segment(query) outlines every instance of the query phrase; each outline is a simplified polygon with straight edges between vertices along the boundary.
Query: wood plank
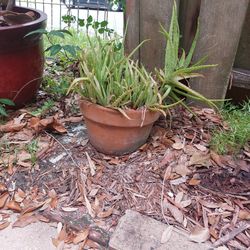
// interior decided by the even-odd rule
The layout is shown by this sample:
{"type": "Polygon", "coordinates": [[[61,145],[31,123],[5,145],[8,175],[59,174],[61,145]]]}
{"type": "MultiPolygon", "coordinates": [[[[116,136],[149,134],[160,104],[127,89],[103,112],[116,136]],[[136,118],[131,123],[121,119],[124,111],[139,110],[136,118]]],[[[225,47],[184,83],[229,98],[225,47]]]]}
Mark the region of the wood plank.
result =
{"type": "Polygon", "coordinates": [[[190,48],[195,35],[196,34],[198,19],[200,11],[201,0],[186,0],[180,2],[179,12],[180,12],[179,16],[179,20],[181,35],[181,45],[183,49],[187,52],[190,48]]]}
{"type": "Polygon", "coordinates": [[[242,32],[239,45],[238,48],[234,65],[234,67],[248,69],[246,70],[250,70],[250,4],[249,4],[242,32]]]}
{"type": "Polygon", "coordinates": [[[198,40],[196,51],[194,55],[194,62],[206,55],[208,56],[207,64],[217,64],[219,66],[209,69],[203,71],[205,78],[193,79],[190,81],[191,87],[209,98],[221,99],[224,98],[228,87],[229,77],[235,57],[246,12],[248,5],[248,0],[235,1],[235,0],[220,1],[216,0],[201,0],[200,19],[200,36],[198,40]]]}
{"type": "Polygon", "coordinates": [[[160,23],[167,29],[168,29],[170,22],[174,0],[140,0],[140,41],[143,41],[147,39],[151,39],[147,43],[143,45],[140,50],[140,60],[142,64],[146,66],[146,68],[150,71],[154,70],[154,68],[162,68],[164,64],[164,53],[166,44],[165,40],[163,36],[160,32],[160,23]]]}
{"type": "MultiPolygon", "coordinates": [[[[125,19],[125,47],[125,54],[129,54],[139,45],[140,41],[140,29],[139,31],[140,25],[140,0],[126,0],[125,19]]],[[[139,60],[139,49],[134,55],[132,58],[135,60],[139,60]]]]}
{"type": "Polygon", "coordinates": [[[233,68],[232,73],[232,85],[233,87],[237,87],[245,89],[249,89],[250,91],[250,70],[246,70],[237,68],[233,68]]]}

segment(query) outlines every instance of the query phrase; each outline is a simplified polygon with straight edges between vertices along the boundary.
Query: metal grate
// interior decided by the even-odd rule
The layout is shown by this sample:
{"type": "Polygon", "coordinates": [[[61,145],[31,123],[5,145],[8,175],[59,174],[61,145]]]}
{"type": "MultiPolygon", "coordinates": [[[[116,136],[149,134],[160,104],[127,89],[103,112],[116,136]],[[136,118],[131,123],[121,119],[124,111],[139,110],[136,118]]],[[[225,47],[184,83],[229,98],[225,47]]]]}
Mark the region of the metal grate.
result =
{"type": "MultiPolygon", "coordinates": [[[[54,29],[61,29],[67,27],[67,24],[62,21],[62,16],[68,15],[72,15],[76,17],[76,19],[80,18],[83,19],[87,19],[90,15],[97,21],[101,21],[105,20],[109,22],[109,27],[115,30],[119,35],[123,34],[123,25],[124,20],[122,12],[116,12],[105,10],[103,10],[102,6],[96,5],[96,9],[82,8],[83,7],[80,0],[75,0],[73,5],[73,0],[67,0],[66,4],[60,0],[17,0],[16,4],[23,7],[28,7],[40,10],[46,13],[48,17],[47,23],[47,27],[49,30],[54,29]]],[[[71,25],[78,30],[80,29],[79,24],[78,26],[77,22],[71,25]]]]}

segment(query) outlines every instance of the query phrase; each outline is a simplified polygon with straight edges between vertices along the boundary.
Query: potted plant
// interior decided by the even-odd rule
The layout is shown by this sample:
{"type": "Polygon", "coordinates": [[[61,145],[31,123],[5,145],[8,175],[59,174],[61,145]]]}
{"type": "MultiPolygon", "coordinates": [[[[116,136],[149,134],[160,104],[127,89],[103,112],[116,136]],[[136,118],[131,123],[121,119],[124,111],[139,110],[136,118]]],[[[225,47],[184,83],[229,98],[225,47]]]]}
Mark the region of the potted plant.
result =
{"type": "Polygon", "coordinates": [[[202,65],[200,63],[190,66],[193,51],[196,43],[196,38],[194,41],[190,52],[185,59],[185,55],[178,59],[179,39],[179,28],[177,20],[176,6],[174,5],[172,18],[169,33],[164,30],[164,34],[167,38],[166,61],[165,70],[156,70],[156,77],[146,71],[144,67],[135,62],[130,59],[133,52],[128,56],[124,55],[123,44],[116,39],[104,40],[96,36],[95,40],[88,38],[89,44],[88,48],[83,50],[80,62],[80,71],[81,77],[74,80],[69,89],[79,93],[81,97],[80,105],[85,121],[90,141],[93,146],[99,151],[107,154],[116,155],[120,155],[132,152],[145,143],[149,135],[154,122],[158,119],[161,113],[165,114],[165,110],[170,108],[180,103],[186,106],[183,102],[183,97],[178,97],[178,91],[182,94],[197,99],[201,100],[213,106],[212,102],[179,82],[180,79],[201,76],[192,72],[202,68],[211,67],[211,65],[202,65]],[[170,55],[174,61],[170,63],[170,55]]]}
{"type": "Polygon", "coordinates": [[[5,1],[7,0],[0,0],[0,27],[0,98],[6,98],[10,99],[15,103],[17,108],[24,105],[24,104],[33,100],[42,80],[44,61],[42,34],[33,34],[35,35],[24,37],[29,33],[38,29],[45,28],[47,18],[46,14],[40,11],[21,7],[14,6],[14,0],[5,1]]]}

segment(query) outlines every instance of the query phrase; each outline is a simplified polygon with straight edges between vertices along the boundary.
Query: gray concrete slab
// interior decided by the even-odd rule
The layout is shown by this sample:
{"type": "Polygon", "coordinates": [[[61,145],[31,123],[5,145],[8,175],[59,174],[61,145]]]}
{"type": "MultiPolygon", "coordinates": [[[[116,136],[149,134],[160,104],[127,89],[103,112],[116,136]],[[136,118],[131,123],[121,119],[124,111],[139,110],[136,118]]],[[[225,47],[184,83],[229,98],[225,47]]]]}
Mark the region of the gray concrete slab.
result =
{"type": "MultiPolygon", "coordinates": [[[[55,238],[57,234],[56,224],[52,228],[51,224],[38,222],[37,223],[33,223],[22,228],[12,228],[11,225],[3,230],[0,231],[0,250],[55,250],[56,248],[52,243],[52,238],[55,238]]],[[[16,220],[16,216],[12,214],[11,219],[12,223],[16,220]]]]}
{"type": "Polygon", "coordinates": [[[192,242],[186,236],[175,231],[171,232],[169,240],[165,243],[161,243],[162,239],[163,232],[166,232],[168,226],[165,224],[146,216],[144,216],[137,212],[131,210],[127,210],[125,215],[121,218],[117,227],[111,238],[110,243],[110,248],[113,250],[178,250],[205,250],[212,249],[208,243],[202,243],[200,244],[192,242]]]}

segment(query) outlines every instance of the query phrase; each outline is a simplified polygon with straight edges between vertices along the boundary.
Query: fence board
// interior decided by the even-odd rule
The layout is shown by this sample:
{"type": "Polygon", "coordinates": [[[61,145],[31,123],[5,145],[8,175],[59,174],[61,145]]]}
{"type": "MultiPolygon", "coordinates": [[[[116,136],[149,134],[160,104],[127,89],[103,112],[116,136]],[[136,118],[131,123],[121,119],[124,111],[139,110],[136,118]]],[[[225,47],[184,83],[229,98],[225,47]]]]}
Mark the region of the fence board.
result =
{"type": "MultiPolygon", "coordinates": [[[[126,35],[125,39],[125,43],[126,53],[128,54],[133,51],[133,50],[140,42],[140,0],[127,0],[126,4],[125,15],[125,24],[124,22],[126,35]]],[[[135,60],[139,60],[139,50],[131,57],[135,60]]]]}
{"type": "Polygon", "coordinates": [[[220,99],[225,97],[228,85],[230,73],[235,57],[243,24],[249,0],[242,0],[238,1],[232,0],[223,1],[213,0],[201,0],[200,19],[200,36],[198,41],[194,59],[198,59],[205,55],[208,55],[208,64],[218,64],[217,67],[204,71],[205,78],[195,79],[191,80],[191,87],[210,98],[220,99]]]}
{"type": "Polygon", "coordinates": [[[168,29],[171,17],[174,0],[156,0],[152,1],[146,0],[140,0],[140,42],[147,39],[151,39],[147,43],[143,45],[140,50],[140,60],[142,64],[146,66],[147,69],[151,71],[156,67],[163,67],[164,59],[164,52],[166,43],[162,34],[160,34],[160,28],[159,24],[161,23],[163,27],[168,29]]]}

